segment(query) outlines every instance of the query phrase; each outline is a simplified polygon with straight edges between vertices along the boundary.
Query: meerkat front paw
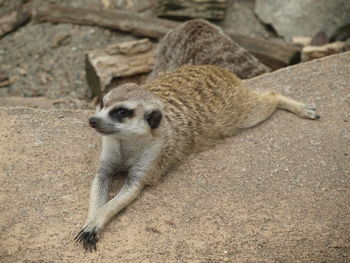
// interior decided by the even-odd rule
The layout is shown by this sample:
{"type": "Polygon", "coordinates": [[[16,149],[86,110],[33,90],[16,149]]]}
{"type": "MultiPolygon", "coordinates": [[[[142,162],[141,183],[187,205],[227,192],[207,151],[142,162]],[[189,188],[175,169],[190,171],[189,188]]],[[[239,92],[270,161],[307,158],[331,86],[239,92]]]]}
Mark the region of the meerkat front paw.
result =
{"type": "Polygon", "coordinates": [[[82,228],[75,238],[75,241],[81,243],[83,243],[83,246],[87,252],[89,249],[91,253],[93,248],[95,250],[97,250],[96,244],[99,240],[99,232],[97,229],[97,227],[92,224],[89,224],[89,223],[84,227],[82,228]]]}

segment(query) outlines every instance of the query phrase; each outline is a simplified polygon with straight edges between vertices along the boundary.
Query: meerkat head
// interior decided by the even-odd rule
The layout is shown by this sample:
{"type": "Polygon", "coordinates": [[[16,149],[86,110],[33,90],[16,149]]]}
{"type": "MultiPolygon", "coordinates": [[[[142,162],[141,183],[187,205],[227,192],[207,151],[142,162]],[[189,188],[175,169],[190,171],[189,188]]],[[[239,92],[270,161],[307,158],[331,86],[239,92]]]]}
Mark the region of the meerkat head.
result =
{"type": "Polygon", "coordinates": [[[120,86],[112,90],[104,96],[100,108],[94,116],[88,119],[90,126],[103,135],[109,135],[121,139],[132,139],[148,135],[153,135],[155,130],[161,125],[162,119],[162,109],[163,107],[161,101],[150,92],[141,88],[135,84],[128,83],[120,86]]]}

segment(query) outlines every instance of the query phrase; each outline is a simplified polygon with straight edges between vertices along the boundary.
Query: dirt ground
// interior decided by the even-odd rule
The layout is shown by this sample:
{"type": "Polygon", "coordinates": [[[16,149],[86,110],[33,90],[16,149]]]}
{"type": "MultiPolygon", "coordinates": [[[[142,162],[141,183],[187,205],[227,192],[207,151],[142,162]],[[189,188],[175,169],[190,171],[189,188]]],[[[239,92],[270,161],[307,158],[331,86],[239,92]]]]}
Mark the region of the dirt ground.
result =
{"type": "MultiPolygon", "coordinates": [[[[32,22],[1,39],[0,46],[0,71],[6,72],[10,76],[16,78],[16,82],[8,88],[0,88],[0,96],[5,104],[13,104],[13,100],[5,103],[7,97],[18,97],[22,98],[33,97],[44,97],[50,100],[60,100],[59,103],[54,103],[53,108],[80,109],[93,109],[90,103],[91,93],[85,79],[85,55],[87,51],[105,47],[110,44],[137,39],[130,34],[95,27],[66,24],[36,23],[32,22]]],[[[266,37],[271,35],[257,19],[253,12],[254,0],[244,1],[231,0],[227,13],[227,18],[219,24],[227,31],[254,36],[266,37]],[[244,22],[245,27],[241,26],[244,22]]],[[[145,16],[153,16],[152,7],[156,1],[152,0],[111,0],[110,9],[121,9],[133,11],[145,16]]],[[[65,0],[32,0],[33,6],[51,3],[67,6],[93,8],[98,10],[104,8],[101,0],[79,0],[75,1],[65,0]]],[[[0,14],[22,2],[21,0],[0,0],[0,14]]],[[[18,100],[19,105],[27,105],[26,99],[18,100]]],[[[40,100],[38,106],[41,107],[40,100]]]]}
{"type": "Polygon", "coordinates": [[[0,182],[2,189],[0,196],[0,262],[145,262],[300,262],[350,262],[350,77],[350,52],[287,68],[243,82],[250,88],[269,88],[302,101],[316,103],[321,119],[317,121],[300,119],[290,113],[279,111],[264,123],[225,141],[223,145],[191,157],[174,171],[170,172],[157,186],[146,188],[140,198],[111,221],[98,244],[97,252],[87,253],[73,239],[83,224],[87,213],[89,189],[95,171],[99,149],[99,138],[88,126],[86,121],[91,111],[52,110],[4,107],[0,108],[0,182]]]}

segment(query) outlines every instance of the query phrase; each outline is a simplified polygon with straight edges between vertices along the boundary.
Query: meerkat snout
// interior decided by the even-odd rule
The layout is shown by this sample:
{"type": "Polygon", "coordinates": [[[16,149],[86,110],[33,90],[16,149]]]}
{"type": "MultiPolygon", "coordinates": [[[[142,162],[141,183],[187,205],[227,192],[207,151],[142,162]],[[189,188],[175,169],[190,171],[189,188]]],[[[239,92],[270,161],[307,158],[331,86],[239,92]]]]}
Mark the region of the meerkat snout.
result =
{"type": "Polygon", "coordinates": [[[95,115],[95,116],[90,117],[88,121],[90,126],[90,127],[94,128],[97,132],[103,135],[110,135],[118,132],[118,129],[114,128],[116,127],[113,127],[112,123],[111,123],[107,121],[103,118],[95,115]]]}
{"type": "Polygon", "coordinates": [[[101,120],[95,117],[90,117],[89,119],[89,123],[90,127],[95,128],[97,127],[100,121],[101,120]]]}

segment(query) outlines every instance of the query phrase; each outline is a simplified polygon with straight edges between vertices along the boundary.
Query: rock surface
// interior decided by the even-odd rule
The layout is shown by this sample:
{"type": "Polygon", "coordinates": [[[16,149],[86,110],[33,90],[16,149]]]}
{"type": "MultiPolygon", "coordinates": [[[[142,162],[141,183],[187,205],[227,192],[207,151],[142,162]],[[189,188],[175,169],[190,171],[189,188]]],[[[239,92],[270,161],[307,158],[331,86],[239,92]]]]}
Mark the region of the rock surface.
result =
{"type": "Polygon", "coordinates": [[[227,7],[225,20],[217,23],[225,32],[235,34],[241,34],[247,36],[263,38],[272,38],[273,34],[267,30],[257,17],[254,11],[255,4],[255,0],[246,0],[242,1],[238,0],[232,0],[228,2],[228,7],[227,7]]]}
{"type": "Polygon", "coordinates": [[[183,65],[215,65],[226,69],[231,72],[235,73],[239,78],[244,79],[252,78],[270,71],[267,67],[254,56],[223,32],[222,29],[203,19],[195,19],[185,22],[170,30],[160,41],[157,48],[153,70],[147,80],[152,80],[158,77],[163,72],[172,72],[179,67],[183,65]]]}
{"type": "Polygon", "coordinates": [[[334,1],[324,0],[294,0],[290,1],[280,0],[256,0],[255,12],[264,23],[271,24],[279,35],[283,36],[286,40],[291,41],[292,37],[297,36],[312,37],[317,33],[323,30],[329,38],[336,29],[345,24],[350,22],[350,1],[346,0],[338,0],[334,1]]]}
{"type": "Polygon", "coordinates": [[[100,140],[87,124],[87,117],[91,115],[91,111],[42,110],[26,108],[0,108],[0,182],[2,189],[0,196],[0,262],[17,262],[236,262],[348,262],[350,258],[349,202],[350,198],[350,78],[350,52],[276,71],[244,82],[249,87],[275,90],[299,100],[316,103],[321,117],[319,121],[300,119],[290,113],[279,111],[264,123],[227,140],[224,144],[203,153],[192,156],[156,186],[147,188],[138,200],[111,221],[98,244],[97,252],[85,253],[81,245],[75,244],[73,238],[84,222],[87,211],[90,184],[95,172],[100,140]]]}

